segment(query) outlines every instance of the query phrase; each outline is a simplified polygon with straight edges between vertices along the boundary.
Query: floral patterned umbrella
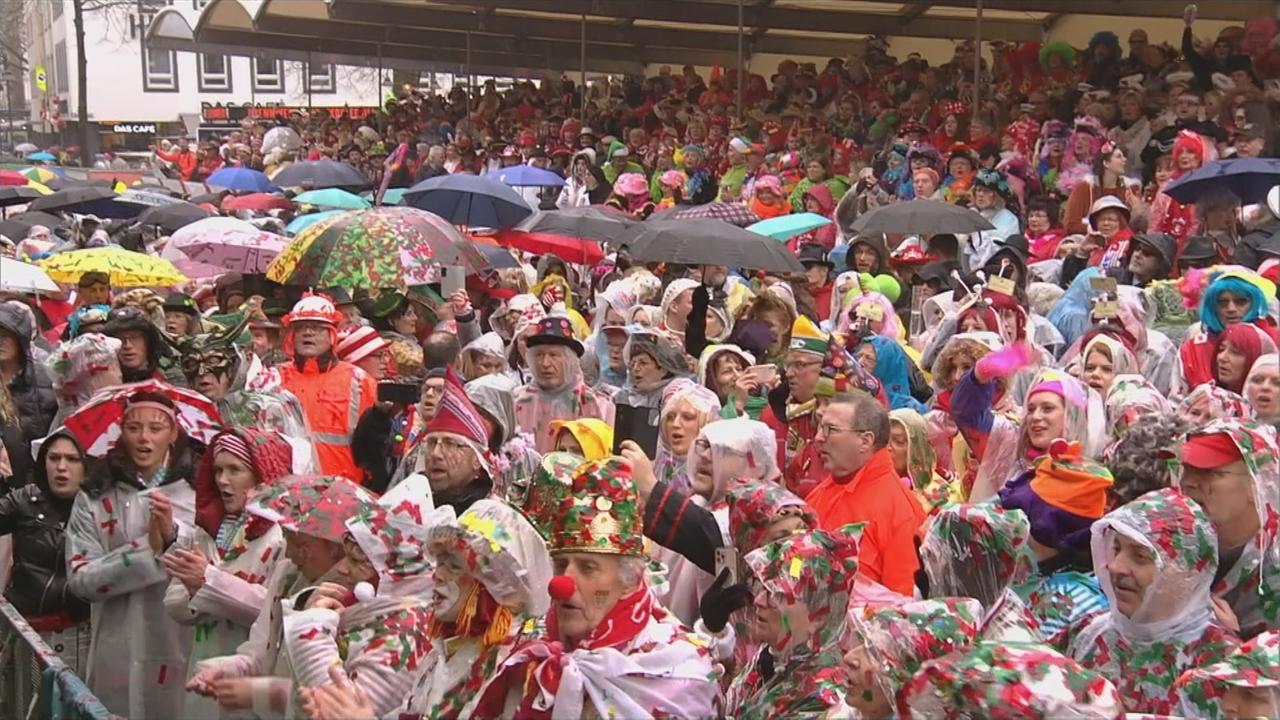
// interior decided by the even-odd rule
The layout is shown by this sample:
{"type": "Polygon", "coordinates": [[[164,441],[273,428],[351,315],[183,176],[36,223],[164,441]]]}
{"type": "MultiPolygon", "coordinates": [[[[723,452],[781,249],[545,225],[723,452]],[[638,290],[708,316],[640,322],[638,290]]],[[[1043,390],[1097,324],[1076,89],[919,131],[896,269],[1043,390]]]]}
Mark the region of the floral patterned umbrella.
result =
{"type": "Polygon", "coordinates": [[[413,208],[385,207],[343,212],[317,222],[300,232],[267,269],[267,279],[296,286],[329,286],[383,288],[422,284],[435,276],[433,265],[466,264],[476,271],[487,264],[454,227],[434,214],[413,208]]]}
{"type": "Polygon", "coordinates": [[[103,457],[115,444],[120,435],[126,401],[136,393],[143,392],[162,394],[172,400],[176,407],[178,424],[189,437],[207,445],[222,429],[223,421],[214,403],[195,391],[177,387],[158,380],[147,380],[143,382],[106,388],[65,419],[64,425],[90,457],[103,457]]]}

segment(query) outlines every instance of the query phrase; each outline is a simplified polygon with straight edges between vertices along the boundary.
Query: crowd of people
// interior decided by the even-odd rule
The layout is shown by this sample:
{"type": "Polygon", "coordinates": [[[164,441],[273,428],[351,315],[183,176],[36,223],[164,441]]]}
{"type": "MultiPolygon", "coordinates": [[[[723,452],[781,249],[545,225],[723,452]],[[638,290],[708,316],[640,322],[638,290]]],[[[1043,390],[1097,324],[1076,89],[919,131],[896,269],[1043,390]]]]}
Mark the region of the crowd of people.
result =
{"type": "MultiPolygon", "coordinates": [[[[639,261],[616,245],[594,266],[512,250],[513,267],[476,273],[455,293],[437,286],[294,288],[231,273],[193,291],[114,287],[108,274],[85,272],[62,302],[15,294],[0,305],[1,532],[12,538],[6,597],[80,674],[110,711],[129,718],[869,717],[962,718],[1280,717],[1280,301],[1280,173],[1265,203],[1217,192],[1186,205],[1164,193],[1166,184],[1218,158],[1269,156],[1280,73],[1276,21],[1264,17],[1201,44],[1189,10],[1180,49],[1100,31],[1082,52],[1063,43],[996,45],[973,107],[974,47],[960,43],[954,62],[934,67],[871,39],[866,56],[745,77],[744,117],[734,121],[736,73],[684,71],[578,89],[568,80],[436,97],[405,91],[370,125],[299,116],[296,153],[260,153],[265,126],[251,124],[206,148],[168,147],[158,153],[188,180],[226,164],[274,169],[308,157],[348,160],[382,187],[524,163],[561,172],[566,185],[527,197],[550,211],[599,205],[637,221],[668,207],[739,204],[760,220],[806,211],[832,221],[785,240],[805,272],[639,261]],[[867,235],[851,229],[859,217],[896,203],[963,205],[995,229],[961,233],[867,235]]],[[[94,240],[157,253],[166,241],[79,221],[54,229],[73,248],[94,240]]]]}

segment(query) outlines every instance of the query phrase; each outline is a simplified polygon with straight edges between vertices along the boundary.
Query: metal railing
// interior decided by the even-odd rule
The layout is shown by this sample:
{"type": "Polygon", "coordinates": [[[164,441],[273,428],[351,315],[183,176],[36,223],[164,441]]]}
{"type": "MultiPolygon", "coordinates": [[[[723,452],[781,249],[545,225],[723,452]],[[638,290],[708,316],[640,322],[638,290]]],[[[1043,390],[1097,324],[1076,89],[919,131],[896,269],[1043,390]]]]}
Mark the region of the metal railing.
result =
{"type": "Polygon", "coordinates": [[[0,717],[17,720],[114,720],[119,717],[110,713],[79,677],[27,622],[14,606],[0,598],[0,717]]]}

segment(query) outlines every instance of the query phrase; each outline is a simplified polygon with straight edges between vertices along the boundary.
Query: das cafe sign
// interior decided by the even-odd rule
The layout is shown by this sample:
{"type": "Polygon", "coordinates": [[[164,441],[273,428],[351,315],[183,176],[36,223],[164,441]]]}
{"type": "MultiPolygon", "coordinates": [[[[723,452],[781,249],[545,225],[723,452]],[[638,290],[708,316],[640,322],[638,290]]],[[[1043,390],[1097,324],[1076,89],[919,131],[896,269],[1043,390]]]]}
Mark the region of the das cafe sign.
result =
{"type": "Polygon", "coordinates": [[[112,123],[101,123],[102,132],[109,132],[117,134],[148,134],[153,135],[157,133],[157,123],[139,123],[116,122],[112,123]]]}
{"type": "Polygon", "coordinates": [[[201,121],[203,125],[238,126],[243,120],[287,120],[297,114],[327,114],[332,120],[361,120],[373,116],[379,109],[375,106],[352,106],[314,107],[281,105],[247,104],[243,105],[202,103],[201,110],[201,121]]]}

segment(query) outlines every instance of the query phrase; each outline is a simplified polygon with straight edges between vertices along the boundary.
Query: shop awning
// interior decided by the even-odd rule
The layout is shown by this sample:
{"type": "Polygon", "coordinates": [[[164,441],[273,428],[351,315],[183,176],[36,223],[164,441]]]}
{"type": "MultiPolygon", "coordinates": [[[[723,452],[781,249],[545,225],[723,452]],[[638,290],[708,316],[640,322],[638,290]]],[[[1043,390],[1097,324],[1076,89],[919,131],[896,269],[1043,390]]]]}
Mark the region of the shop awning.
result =
{"type": "MultiPolygon", "coordinates": [[[[466,65],[476,74],[510,74],[524,69],[577,70],[584,64],[592,72],[642,72],[645,64],[733,65],[737,59],[740,11],[744,52],[802,57],[842,57],[869,35],[956,39],[973,38],[978,0],[911,2],[879,0],[741,0],[696,0],[243,0],[211,0],[192,29],[175,9],[161,10],[148,30],[147,43],[156,48],[372,66],[454,70],[466,65]]],[[[1165,18],[1181,18],[1184,0],[982,0],[984,40],[1039,41],[1048,27],[1065,14],[1165,18]]],[[[1241,21],[1272,12],[1271,0],[1201,3],[1201,19],[1241,21]]]]}

